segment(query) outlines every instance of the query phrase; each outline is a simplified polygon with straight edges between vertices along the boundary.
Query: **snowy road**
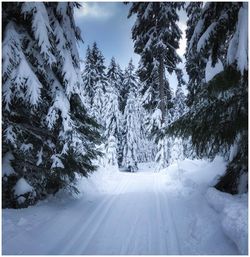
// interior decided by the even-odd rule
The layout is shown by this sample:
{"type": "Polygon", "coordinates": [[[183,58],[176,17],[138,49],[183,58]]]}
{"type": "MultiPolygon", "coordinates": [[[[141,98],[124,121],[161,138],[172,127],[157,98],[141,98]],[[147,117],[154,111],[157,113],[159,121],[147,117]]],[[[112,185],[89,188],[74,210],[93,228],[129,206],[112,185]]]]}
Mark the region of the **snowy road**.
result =
{"type": "Polygon", "coordinates": [[[220,226],[218,214],[210,208],[204,198],[198,185],[190,181],[180,182],[177,177],[175,182],[163,173],[148,172],[129,173],[121,172],[114,177],[113,186],[110,191],[91,198],[82,198],[56,207],[50,202],[26,209],[20,210],[4,210],[3,215],[3,254],[92,254],[140,255],[179,254],[238,254],[236,247],[223,233],[220,226]]]}

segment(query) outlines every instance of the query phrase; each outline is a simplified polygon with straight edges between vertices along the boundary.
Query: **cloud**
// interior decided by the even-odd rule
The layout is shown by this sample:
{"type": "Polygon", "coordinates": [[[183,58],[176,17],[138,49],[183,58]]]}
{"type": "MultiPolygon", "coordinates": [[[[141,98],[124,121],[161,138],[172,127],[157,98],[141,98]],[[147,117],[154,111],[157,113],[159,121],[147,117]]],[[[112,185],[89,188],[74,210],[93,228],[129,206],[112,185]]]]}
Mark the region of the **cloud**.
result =
{"type": "Polygon", "coordinates": [[[75,18],[77,19],[81,19],[85,18],[92,19],[106,20],[114,16],[115,14],[115,4],[109,3],[111,4],[105,5],[101,3],[92,2],[81,2],[81,8],[75,10],[75,18]]]}

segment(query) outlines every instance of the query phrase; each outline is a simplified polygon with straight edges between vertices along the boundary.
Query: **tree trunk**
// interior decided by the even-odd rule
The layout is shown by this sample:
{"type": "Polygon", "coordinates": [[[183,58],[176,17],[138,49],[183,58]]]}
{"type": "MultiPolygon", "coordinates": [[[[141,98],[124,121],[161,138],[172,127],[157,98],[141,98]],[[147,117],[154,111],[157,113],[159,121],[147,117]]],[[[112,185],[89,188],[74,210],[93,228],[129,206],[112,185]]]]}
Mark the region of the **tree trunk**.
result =
{"type": "Polygon", "coordinates": [[[166,114],[165,96],[164,83],[164,68],[163,59],[164,58],[160,57],[159,74],[159,85],[160,101],[160,109],[162,113],[162,117],[161,124],[163,124],[165,122],[166,114]]]}

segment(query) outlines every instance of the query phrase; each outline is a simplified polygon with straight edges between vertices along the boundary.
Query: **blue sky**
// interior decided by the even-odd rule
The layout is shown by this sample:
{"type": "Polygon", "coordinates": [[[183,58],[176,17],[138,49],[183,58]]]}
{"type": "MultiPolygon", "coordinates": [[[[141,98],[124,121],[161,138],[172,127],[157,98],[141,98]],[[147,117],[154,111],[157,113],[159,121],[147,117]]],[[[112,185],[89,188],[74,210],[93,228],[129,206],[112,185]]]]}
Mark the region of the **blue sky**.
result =
{"type": "MultiPolygon", "coordinates": [[[[102,52],[106,60],[106,65],[108,65],[113,55],[123,70],[126,67],[131,57],[132,58],[136,67],[140,57],[133,52],[133,42],[131,38],[131,29],[135,21],[135,17],[127,18],[130,4],[126,5],[122,2],[84,2],[79,10],[75,10],[75,20],[77,25],[81,30],[84,43],[79,45],[80,58],[84,61],[87,46],[92,45],[95,40],[99,48],[102,52]]],[[[180,14],[180,20],[179,25],[182,31],[184,32],[186,27],[185,23],[186,15],[183,11],[180,14]]],[[[184,33],[180,44],[180,48],[178,52],[182,57],[184,53],[186,42],[184,33]]],[[[176,89],[177,81],[175,75],[174,75],[169,78],[172,89],[176,89]]],[[[183,63],[180,67],[184,67],[183,63]]]]}
{"type": "Polygon", "coordinates": [[[134,54],[133,49],[133,42],[131,38],[131,29],[134,23],[134,18],[127,19],[129,7],[121,2],[89,2],[85,3],[82,3],[82,8],[76,11],[75,14],[76,24],[80,27],[85,44],[81,44],[79,48],[80,56],[83,60],[86,52],[87,45],[92,45],[95,40],[99,48],[103,53],[106,59],[108,65],[113,55],[114,56],[122,68],[126,67],[130,59],[133,58],[134,62],[137,63],[139,59],[138,55],[134,54]]]}

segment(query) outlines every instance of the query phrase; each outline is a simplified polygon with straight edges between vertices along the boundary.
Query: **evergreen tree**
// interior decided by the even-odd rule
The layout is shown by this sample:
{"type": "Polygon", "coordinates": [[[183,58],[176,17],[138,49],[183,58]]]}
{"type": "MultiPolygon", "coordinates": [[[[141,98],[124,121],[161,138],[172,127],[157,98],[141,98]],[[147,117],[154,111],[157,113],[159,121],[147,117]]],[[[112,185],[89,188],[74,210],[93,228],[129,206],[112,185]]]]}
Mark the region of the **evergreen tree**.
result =
{"type": "Polygon", "coordinates": [[[102,53],[98,48],[95,41],[91,49],[89,46],[86,53],[85,68],[82,75],[84,82],[84,94],[86,97],[88,104],[88,109],[90,113],[96,120],[99,124],[103,124],[104,101],[104,97],[106,90],[107,84],[107,80],[105,72],[106,68],[104,64],[105,60],[102,53]]]}
{"type": "Polygon", "coordinates": [[[124,75],[123,71],[118,63],[117,64],[117,69],[119,81],[118,83],[119,87],[119,108],[122,114],[123,112],[124,114],[124,111],[126,100],[124,97],[124,83],[123,85],[124,79],[124,75]]]}
{"type": "Polygon", "coordinates": [[[96,81],[94,85],[94,93],[91,111],[92,116],[96,119],[99,124],[103,124],[104,122],[104,118],[103,114],[104,112],[105,94],[107,85],[107,81],[106,72],[105,74],[106,67],[104,64],[105,60],[102,53],[101,52],[97,47],[96,43],[93,44],[92,52],[92,56],[94,61],[94,65],[96,81]]]}
{"type": "MultiPolygon", "coordinates": [[[[102,53],[98,47],[97,46],[96,42],[95,41],[92,48],[91,57],[92,55],[94,74],[95,72],[95,77],[96,81],[100,83],[102,86],[101,88],[105,94],[107,82],[106,72],[105,74],[106,67],[104,63],[105,63],[105,59],[102,53]]],[[[94,89],[96,89],[97,82],[94,86],[94,89]]]]}
{"type": "Polygon", "coordinates": [[[138,103],[138,86],[137,79],[134,73],[134,66],[131,59],[129,63],[128,67],[125,72],[124,86],[129,93],[128,94],[125,108],[124,113],[124,141],[122,142],[123,148],[123,154],[122,158],[123,160],[123,164],[129,171],[133,172],[137,170],[138,154],[140,135],[140,121],[138,103]]]}
{"type": "Polygon", "coordinates": [[[106,152],[108,153],[107,157],[107,161],[113,165],[117,164],[119,144],[120,130],[119,130],[121,119],[121,114],[119,108],[119,80],[118,69],[114,58],[112,58],[110,64],[108,68],[107,75],[108,82],[105,97],[105,112],[104,116],[105,124],[105,139],[107,140],[106,147],[106,152]],[[113,160],[116,159],[116,161],[113,160]]]}
{"type": "Polygon", "coordinates": [[[83,93],[85,98],[86,104],[87,102],[88,109],[91,109],[92,101],[94,94],[94,87],[95,81],[94,66],[91,49],[89,45],[87,48],[84,64],[85,64],[83,74],[82,72],[83,86],[83,93]]]}
{"type": "Polygon", "coordinates": [[[122,83],[123,75],[121,69],[117,63],[114,57],[112,57],[110,64],[107,71],[107,77],[109,85],[111,85],[116,90],[117,94],[121,94],[120,93],[122,89],[122,83]]]}
{"type": "MultiPolygon", "coordinates": [[[[123,142],[124,132],[124,128],[122,124],[124,123],[122,115],[123,115],[125,106],[124,107],[126,99],[124,99],[124,94],[123,96],[124,89],[123,84],[124,76],[123,72],[118,63],[114,62],[116,61],[114,60],[113,74],[115,74],[117,81],[116,85],[118,89],[118,99],[120,114],[120,125],[119,129],[117,145],[118,149],[117,155],[118,161],[118,165],[120,168],[122,164],[123,154],[123,142]]],[[[113,62],[111,59],[111,63],[113,62]]],[[[112,74],[111,72],[110,75],[112,74]]]]}
{"type": "MultiPolygon", "coordinates": [[[[181,8],[182,3],[156,3],[150,2],[148,3],[132,3],[129,13],[129,17],[136,13],[137,18],[134,26],[132,30],[132,37],[134,41],[134,46],[135,52],[141,55],[138,73],[144,86],[142,90],[144,106],[148,109],[156,121],[151,122],[152,128],[156,128],[160,132],[164,126],[168,124],[169,115],[167,113],[169,103],[167,101],[167,90],[168,82],[165,75],[165,70],[170,74],[175,72],[180,83],[183,84],[182,71],[176,67],[181,60],[176,51],[179,46],[179,41],[181,37],[181,32],[177,24],[178,18],[177,9],[181,8]]],[[[158,141],[159,149],[159,153],[156,159],[161,164],[160,167],[165,167],[168,163],[167,157],[166,153],[167,149],[165,149],[168,144],[166,139],[158,141]],[[164,160],[159,160],[164,157],[164,160]]]]}
{"type": "Polygon", "coordinates": [[[205,76],[199,89],[194,94],[193,101],[188,112],[175,122],[168,131],[173,134],[185,137],[186,138],[191,137],[192,143],[196,150],[197,156],[213,158],[217,154],[223,154],[230,157],[225,176],[222,177],[216,187],[221,190],[232,193],[243,192],[247,190],[247,183],[246,176],[248,164],[247,142],[248,120],[248,99],[247,95],[248,81],[248,63],[247,54],[248,50],[247,39],[247,31],[248,9],[247,3],[226,3],[206,3],[202,10],[200,19],[198,20],[189,44],[189,49],[196,51],[206,64],[205,76]],[[192,41],[192,37],[197,39],[192,41]]]}
{"type": "Polygon", "coordinates": [[[138,107],[139,119],[138,121],[140,125],[140,135],[139,140],[140,140],[139,144],[138,155],[138,161],[141,162],[151,162],[155,160],[155,158],[157,146],[154,140],[149,132],[148,127],[149,120],[151,120],[151,116],[148,112],[142,105],[141,94],[138,98],[138,107]]]}
{"type": "Polygon", "coordinates": [[[138,159],[139,135],[140,129],[139,131],[138,117],[139,117],[136,106],[136,98],[134,92],[130,92],[128,98],[124,113],[125,119],[125,133],[126,133],[123,152],[123,166],[127,167],[129,171],[133,172],[137,170],[138,169],[137,165],[138,159]]]}
{"type": "Polygon", "coordinates": [[[76,40],[81,40],[80,31],[74,24],[73,11],[74,7],[80,7],[75,3],[43,3],[21,2],[19,3],[3,3],[3,10],[3,112],[3,159],[9,164],[8,168],[12,169],[11,173],[3,169],[3,207],[23,207],[34,203],[48,194],[57,192],[60,188],[71,187],[77,173],[85,176],[95,168],[91,161],[98,155],[94,145],[99,141],[98,126],[93,120],[89,118],[81,101],[82,97],[80,89],[81,81],[79,66],[79,58],[76,45],[76,40]],[[15,186],[21,184],[29,185],[30,190],[22,195],[16,195],[15,186]]]}
{"type": "Polygon", "coordinates": [[[90,108],[90,112],[92,116],[97,122],[99,124],[103,124],[104,120],[104,113],[105,95],[103,90],[103,86],[100,81],[98,81],[95,87],[95,93],[93,99],[92,107],[90,108]]]}
{"type": "Polygon", "coordinates": [[[186,98],[182,88],[180,84],[179,86],[178,84],[177,89],[175,93],[175,96],[173,100],[173,116],[172,121],[177,120],[181,117],[186,113],[188,109],[186,103],[186,98]]]}
{"type": "Polygon", "coordinates": [[[176,65],[182,61],[176,52],[179,46],[179,41],[181,37],[181,32],[177,24],[178,19],[177,8],[179,8],[183,5],[180,3],[133,3],[129,13],[129,17],[136,13],[137,19],[132,31],[132,36],[134,43],[135,52],[141,55],[140,66],[138,71],[140,78],[144,82],[142,92],[145,97],[145,107],[151,110],[158,108],[160,109],[164,118],[163,121],[164,123],[166,108],[166,86],[167,82],[165,76],[165,67],[169,74],[174,72],[178,74],[178,79],[182,82],[180,74],[181,72],[176,65]]]}
{"type": "Polygon", "coordinates": [[[186,35],[187,43],[185,56],[186,60],[186,69],[189,76],[189,80],[187,84],[188,93],[187,100],[187,106],[191,106],[194,100],[194,98],[201,86],[205,76],[205,69],[206,63],[199,52],[197,52],[195,47],[191,47],[192,45],[196,45],[198,41],[196,34],[200,28],[202,22],[201,18],[202,8],[203,2],[190,2],[186,8],[186,12],[188,17],[187,24],[186,35]],[[197,24],[199,21],[199,25],[197,24]]]}
{"type": "MultiPolygon", "coordinates": [[[[129,91],[130,91],[130,86],[135,87],[138,83],[137,75],[135,74],[134,69],[135,68],[131,59],[129,63],[127,68],[125,69],[124,74],[122,72],[118,64],[118,71],[120,75],[121,80],[120,96],[119,100],[120,99],[119,103],[121,114],[124,115],[125,107],[127,103],[129,91]]],[[[119,166],[121,166],[123,161],[123,153],[125,141],[126,134],[125,129],[125,121],[123,116],[121,119],[121,123],[119,137],[119,141],[118,160],[119,166]]]]}
{"type": "MultiPolygon", "coordinates": [[[[188,110],[186,104],[186,98],[183,91],[181,86],[179,84],[176,90],[174,100],[172,117],[171,122],[173,122],[177,120],[183,116],[187,111],[188,110]]],[[[185,151],[188,147],[188,141],[181,138],[172,138],[171,153],[171,162],[173,162],[177,160],[184,159],[185,157],[189,157],[192,155],[188,152],[190,151],[185,151]]]]}

